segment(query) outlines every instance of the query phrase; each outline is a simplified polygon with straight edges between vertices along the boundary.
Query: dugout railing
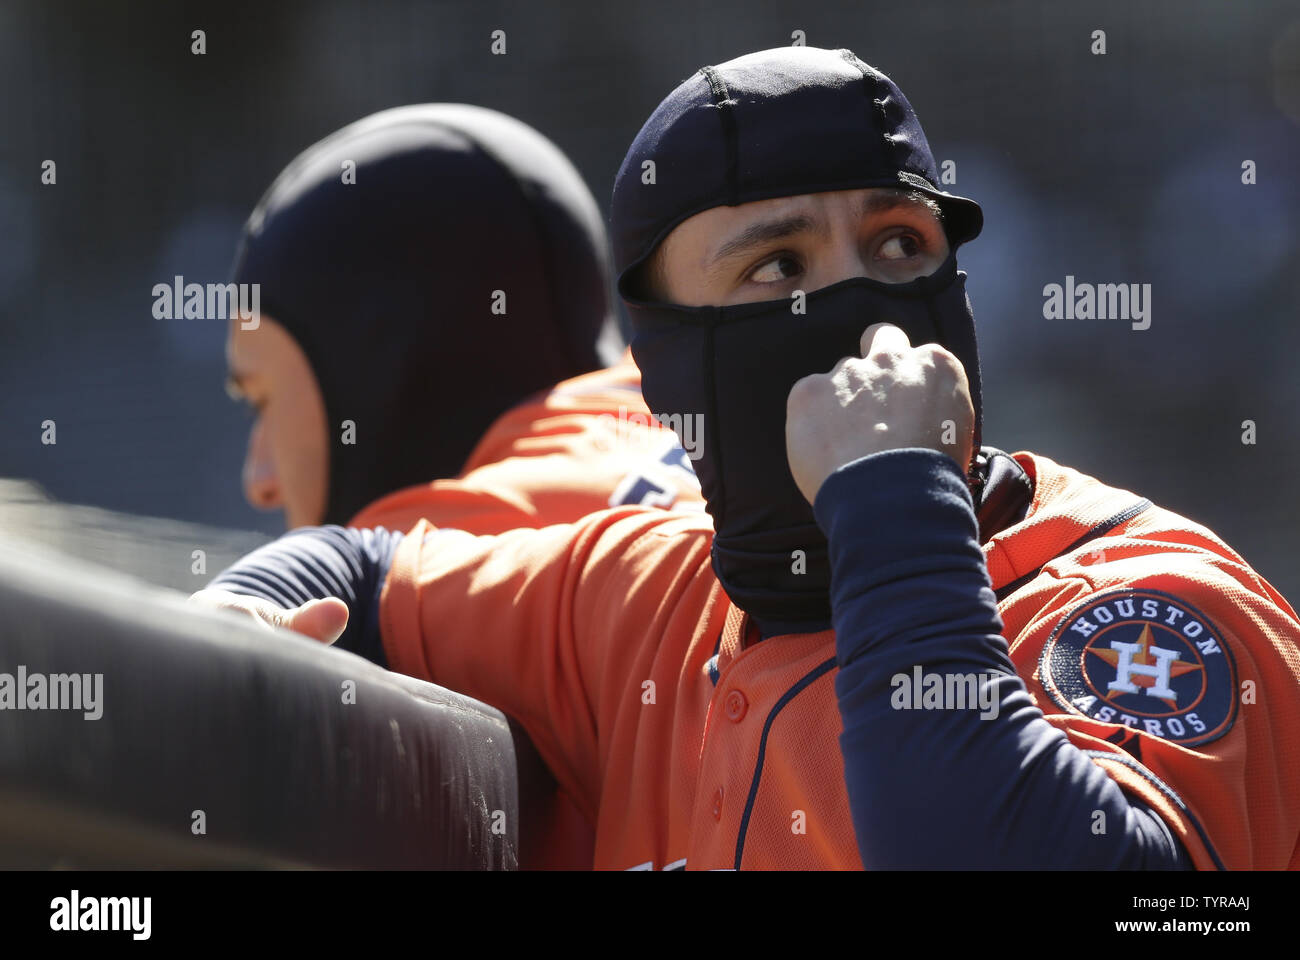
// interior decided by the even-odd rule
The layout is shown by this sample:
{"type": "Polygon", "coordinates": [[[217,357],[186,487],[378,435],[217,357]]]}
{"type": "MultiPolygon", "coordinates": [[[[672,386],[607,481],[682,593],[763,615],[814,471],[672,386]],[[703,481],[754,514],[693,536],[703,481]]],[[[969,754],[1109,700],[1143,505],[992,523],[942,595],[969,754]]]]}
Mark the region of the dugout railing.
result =
{"type": "Polygon", "coordinates": [[[496,710],[437,686],[386,671],[353,655],[230,614],[198,610],[177,593],[16,541],[0,541],[0,867],[229,867],[508,869],[518,866],[518,800],[515,747],[506,718],[496,710]]]}

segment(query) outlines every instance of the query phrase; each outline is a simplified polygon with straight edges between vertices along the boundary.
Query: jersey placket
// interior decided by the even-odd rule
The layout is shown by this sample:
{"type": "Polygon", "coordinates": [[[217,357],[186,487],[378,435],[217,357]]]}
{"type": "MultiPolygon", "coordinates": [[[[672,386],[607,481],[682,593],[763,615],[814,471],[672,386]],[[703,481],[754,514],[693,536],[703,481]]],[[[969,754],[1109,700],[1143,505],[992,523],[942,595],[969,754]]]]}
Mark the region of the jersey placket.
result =
{"type": "Polygon", "coordinates": [[[801,648],[814,639],[809,635],[776,638],[759,643],[744,613],[734,606],[730,607],[718,650],[715,688],[710,703],[700,755],[699,776],[693,813],[691,850],[688,862],[693,869],[735,869],[742,822],[753,810],[756,798],[750,797],[756,775],[760,775],[759,790],[764,796],[786,785],[763,780],[757,768],[765,721],[786,689],[784,663],[796,652],[791,643],[801,648]]]}

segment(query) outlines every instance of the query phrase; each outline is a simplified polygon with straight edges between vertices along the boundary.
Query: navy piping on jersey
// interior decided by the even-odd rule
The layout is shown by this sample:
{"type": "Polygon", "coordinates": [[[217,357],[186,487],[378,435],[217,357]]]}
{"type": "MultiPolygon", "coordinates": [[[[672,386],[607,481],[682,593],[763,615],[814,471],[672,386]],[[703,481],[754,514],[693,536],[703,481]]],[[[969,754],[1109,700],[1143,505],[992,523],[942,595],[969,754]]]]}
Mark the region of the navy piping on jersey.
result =
{"type": "Polygon", "coordinates": [[[1194,827],[1214,863],[1217,870],[1222,871],[1226,869],[1211,842],[1207,833],[1199,821],[1176,792],[1149,770],[1131,758],[1104,751],[1083,750],[1087,756],[1104,759],[1119,763],[1141,775],[1173,803],[1194,827]]]}
{"type": "Polygon", "coordinates": [[[718,663],[719,663],[720,648],[725,628],[725,623],[723,629],[719,633],[712,656],[706,663],[708,675],[712,685],[716,687],[719,677],[718,663]]]}
{"type": "Polygon", "coordinates": [[[1153,505],[1149,499],[1142,499],[1095,526],[1054,557],[1040,565],[1029,573],[994,591],[999,604],[1011,594],[1034,580],[1048,563],[1072,552],[1091,540],[1103,535],[1123,523],[1135,517],[1153,505]]]}
{"type": "Polygon", "coordinates": [[[1144,762],[1141,755],[1141,740],[1132,730],[1126,727],[1103,739],[1119,746],[1140,763],[1144,762]]]}
{"type": "Polygon", "coordinates": [[[741,819],[738,835],[735,859],[735,869],[740,870],[748,825],[760,784],[769,732],[778,713],[801,692],[819,678],[836,667],[836,657],[832,656],[809,672],[786,691],[773,707],[766,718],[762,734],[754,773],[744,812],[741,819]]]}

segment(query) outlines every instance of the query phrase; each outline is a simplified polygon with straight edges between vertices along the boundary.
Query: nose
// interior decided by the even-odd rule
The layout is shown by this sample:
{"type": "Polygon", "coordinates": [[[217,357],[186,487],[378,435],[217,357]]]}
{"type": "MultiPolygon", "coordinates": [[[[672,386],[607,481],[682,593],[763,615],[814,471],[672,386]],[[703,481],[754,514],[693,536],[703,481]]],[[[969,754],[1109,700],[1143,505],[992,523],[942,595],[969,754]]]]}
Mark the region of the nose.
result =
{"type": "Polygon", "coordinates": [[[255,508],[265,510],[275,509],[282,505],[278,479],[266,440],[266,434],[260,417],[252,428],[242,474],[242,480],[246,501],[255,508]]]}
{"type": "Polygon", "coordinates": [[[846,243],[837,247],[835,256],[828,265],[827,285],[849,279],[864,278],[876,279],[874,266],[864,252],[851,243],[846,243]]]}
{"type": "Polygon", "coordinates": [[[859,278],[877,278],[875,265],[871,261],[869,253],[858,234],[858,224],[855,219],[846,216],[833,223],[833,240],[829,245],[828,256],[825,261],[827,285],[845,280],[859,278]]]}

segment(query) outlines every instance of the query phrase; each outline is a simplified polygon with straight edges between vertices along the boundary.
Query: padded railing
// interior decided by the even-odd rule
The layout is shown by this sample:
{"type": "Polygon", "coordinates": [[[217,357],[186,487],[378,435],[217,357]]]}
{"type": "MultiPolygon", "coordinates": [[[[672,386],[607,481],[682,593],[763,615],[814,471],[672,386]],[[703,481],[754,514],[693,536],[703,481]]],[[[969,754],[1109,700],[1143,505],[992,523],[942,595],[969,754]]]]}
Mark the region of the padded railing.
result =
{"type": "Polygon", "coordinates": [[[239,615],[198,610],[176,594],[15,541],[0,541],[0,866],[139,867],[258,867],[512,869],[517,866],[518,806],[514,744],[505,717],[492,708],[433,685],[389,672],[354,656],[284,631],[266,629],[239,615]]]}

